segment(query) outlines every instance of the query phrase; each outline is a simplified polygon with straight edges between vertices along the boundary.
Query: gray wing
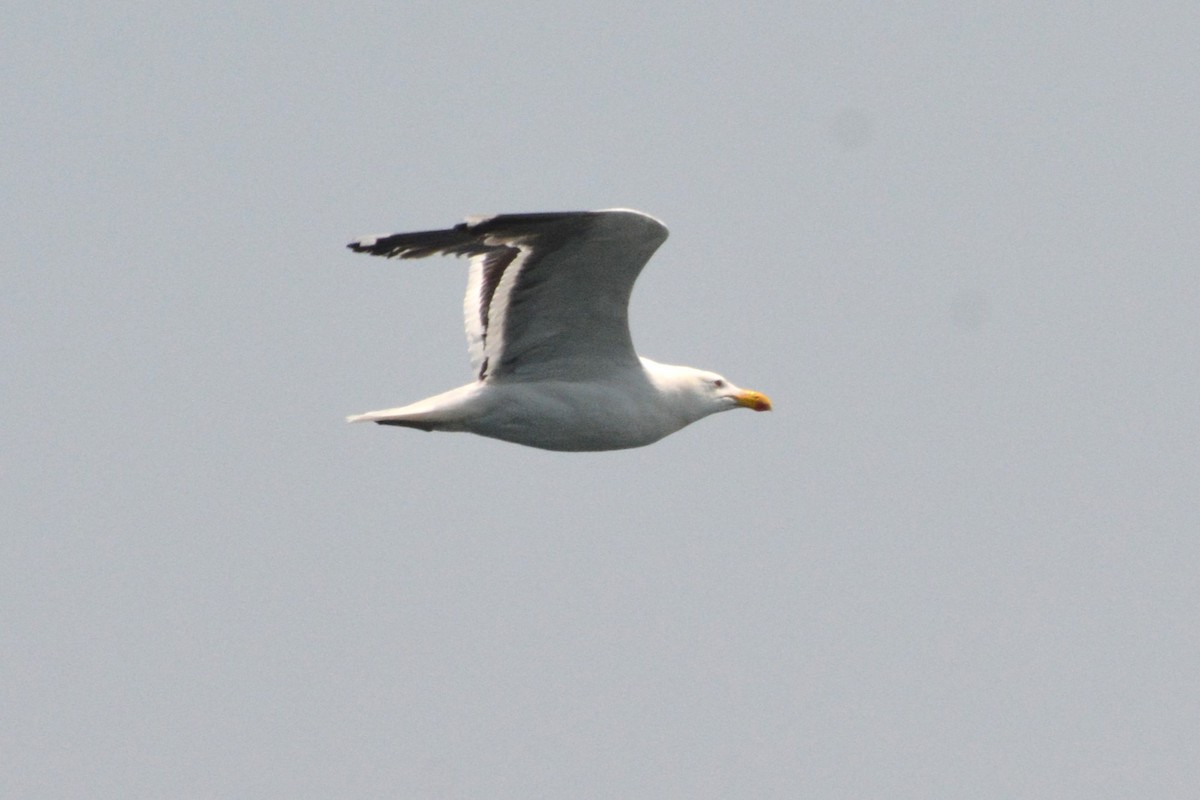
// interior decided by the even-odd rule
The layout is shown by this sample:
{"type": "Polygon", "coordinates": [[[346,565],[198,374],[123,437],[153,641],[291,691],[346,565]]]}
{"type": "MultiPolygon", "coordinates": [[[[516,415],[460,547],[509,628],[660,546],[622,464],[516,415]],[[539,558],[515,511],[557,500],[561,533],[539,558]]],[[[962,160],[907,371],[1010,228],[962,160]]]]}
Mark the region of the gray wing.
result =
{"type": "Polygon", "coordinates": [[[469,255],[472,263],[465,303],[468,339],[479,377],[493,382],[549,379],[586,380],[640,366],[629,334],[627,310],[632,287],[643,266],[667,237],[667,228],[651,217],[632,210],[504,215],[474,219],[447,230],[400,234],[348,244],[353,251],[398,258],[416,258],[436,254],[469,255]]]}

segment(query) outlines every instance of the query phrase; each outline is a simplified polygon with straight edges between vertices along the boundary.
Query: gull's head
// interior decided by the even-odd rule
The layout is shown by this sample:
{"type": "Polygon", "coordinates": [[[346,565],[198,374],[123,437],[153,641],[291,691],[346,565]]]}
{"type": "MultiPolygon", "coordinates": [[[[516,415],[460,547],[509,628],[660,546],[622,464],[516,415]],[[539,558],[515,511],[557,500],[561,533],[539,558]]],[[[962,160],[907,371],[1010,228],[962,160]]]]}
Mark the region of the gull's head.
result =
{"type": "Polygon", "coordinates": [[[694,391],[714,406],[716,411],[738,408],[747,408],[757,411],[770,411],[772,407],[771,402],[767,396],[759,392],[740,388],[717,373],[702,371],[693,377],[695,384],[694,391]]]}
{"type": "Polygon", "coordinates": [[[648,375],[661,391],[677,398],[678,407],[694,420],[713,413],[738,408],[747,408],[757,411],[769,411],[772,407],[770,399],[760,392],[740,388],[721,375],[714,372],[679,366],[661,364],[642,358],[642,363],[648,375]]]}

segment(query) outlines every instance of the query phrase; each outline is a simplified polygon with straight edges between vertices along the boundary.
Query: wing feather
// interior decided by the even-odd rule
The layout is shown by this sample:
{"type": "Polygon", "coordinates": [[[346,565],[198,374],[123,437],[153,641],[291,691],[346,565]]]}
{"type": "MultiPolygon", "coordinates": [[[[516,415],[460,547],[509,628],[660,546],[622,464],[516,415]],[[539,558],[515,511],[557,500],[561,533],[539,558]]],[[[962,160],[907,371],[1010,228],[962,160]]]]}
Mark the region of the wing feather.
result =
{"type": "Polygon", "coordinates": [[[634,281],[652,254],[668,236],[666,228],[653,218],[635,211],[614,210],[597,212],[563,212],[503,215],[471,219],[453,228],[366,239],[348,245],[352,250],[392,258],[419,258],[437,254],[470,256],[470,266],[464,308],[469,353],[477,376],[493,382],[548,379],[582,380],[640,366],[628,330],[627,308],[634,281]]]}

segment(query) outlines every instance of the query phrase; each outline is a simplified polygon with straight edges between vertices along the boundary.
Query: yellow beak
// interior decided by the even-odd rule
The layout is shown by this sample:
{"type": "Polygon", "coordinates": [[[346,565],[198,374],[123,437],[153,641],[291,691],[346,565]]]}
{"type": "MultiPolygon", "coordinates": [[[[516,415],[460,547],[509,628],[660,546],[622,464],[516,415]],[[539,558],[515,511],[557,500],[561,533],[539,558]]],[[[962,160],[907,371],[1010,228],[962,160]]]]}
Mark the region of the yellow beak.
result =
{"type": "Polygon", "coordinates": [[[735,396],[735,400],[739,406],[750,408],[756,411],[768,411],[772,409],[772,405],[770,399],[762,393],[747,390],[735,396]]]}

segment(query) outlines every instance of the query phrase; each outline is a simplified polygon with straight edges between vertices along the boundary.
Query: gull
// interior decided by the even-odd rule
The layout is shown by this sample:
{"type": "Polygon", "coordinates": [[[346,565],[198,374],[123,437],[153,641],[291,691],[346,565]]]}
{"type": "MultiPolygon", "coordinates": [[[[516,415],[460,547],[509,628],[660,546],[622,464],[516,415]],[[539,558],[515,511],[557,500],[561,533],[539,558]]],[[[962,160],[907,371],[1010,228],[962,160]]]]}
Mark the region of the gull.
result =
{"type": "Polygon", "coordinates": [[[614,209],[599,211],[510,214],[475,217],[448,229],[363,238],[347,245],[352,251],[390,258],[421,258],[433,255],[469,256],[469,269],[464,308],[469,355],[476,378],[470,383],[405,406],[350,416],[347,420],[433,431],[466,432],[552,451],[605,451],[649,445],[713,413],[739,408],[768,411],[772,402],[762,393],[742,389],[712,371],[659,363],[635,354],[628,325],[628,304],[634,282],[648,260],[669,235],[660,221],[639,211],[614,209]]]}

